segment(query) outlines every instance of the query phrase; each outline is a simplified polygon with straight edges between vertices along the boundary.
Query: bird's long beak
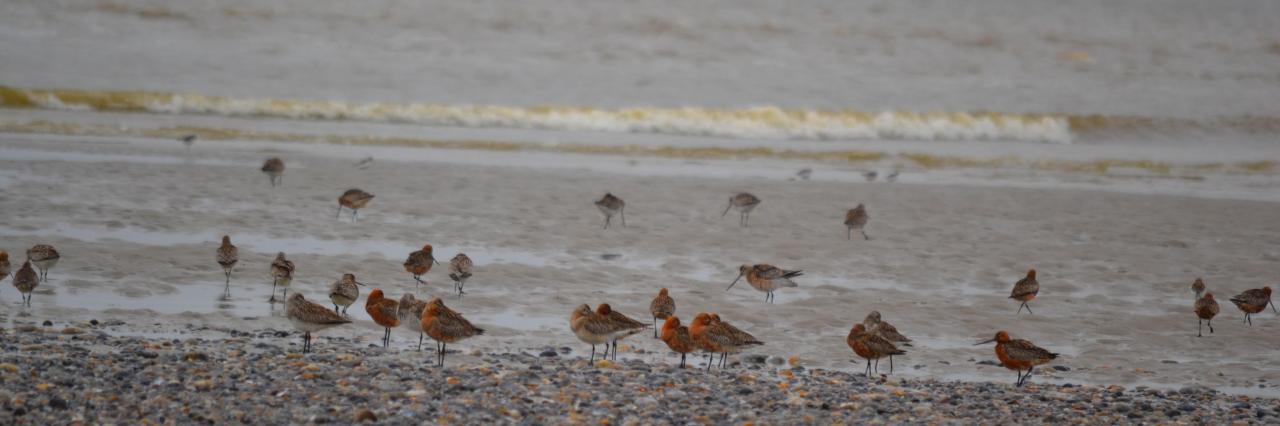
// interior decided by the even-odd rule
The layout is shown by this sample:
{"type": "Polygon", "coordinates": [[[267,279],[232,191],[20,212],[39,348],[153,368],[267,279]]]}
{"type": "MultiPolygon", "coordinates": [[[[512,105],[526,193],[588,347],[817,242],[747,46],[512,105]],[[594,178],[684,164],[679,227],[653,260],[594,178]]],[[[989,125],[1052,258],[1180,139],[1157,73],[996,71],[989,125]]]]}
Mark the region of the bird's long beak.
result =
{"type": "Polygon", "coordinates": [[[996,340],[993,338],[975,344],[974,346],[978,346],[988,344],[993,342],[996,340]]]}
{"type": "Polygon", "coordinates": [[[356,281],[352,281],[356,284],[362,286],[367,286],[366,284],[356,281]]]}
{"type": "Polygon", "coordinates": [[[733,287],[736,283],[737,282],[741,279],[742,275],[741,274],[726,288],[726,292],[727,291],[733,287]]]}
{"type": "Polygon", "coordinates": [[[732,206],[732,202],[730,202],[727,206],[723,213],[722,212],[722,217],[726,216],[728,211],[730,210],[732,206]]]}
{"type": "Polygon", "coordinates": [[[441,263],[433,257],[431,260],[435,263],[434,264],[438,265],[441,263]]]}

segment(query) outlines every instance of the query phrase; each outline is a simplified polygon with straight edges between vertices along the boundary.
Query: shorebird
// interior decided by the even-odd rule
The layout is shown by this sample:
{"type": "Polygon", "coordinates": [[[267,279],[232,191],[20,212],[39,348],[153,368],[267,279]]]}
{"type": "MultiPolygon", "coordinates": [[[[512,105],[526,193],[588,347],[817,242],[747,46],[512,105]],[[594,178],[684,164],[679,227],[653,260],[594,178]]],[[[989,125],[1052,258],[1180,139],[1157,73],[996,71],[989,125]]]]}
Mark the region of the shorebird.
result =
{"type": "Polygon", "coordinates": [[[423,330],[421,324],[422,314],[427,305],[427,302],[417,300],[415,296],[411,293],[407,293],[400,299],[397,311],[397,316],[400,322],[400,325],[419,333],[420,337],[418,347],[420,352],[423,338],[423,330]]]}
{"type": "Polygon", "coordinates": [[[750,212],[759,205],[762,201],[754,195],[744,192],[731,197],[725,211],[721,214],[723,218],[731,209],[737,209],[740,214],[740,226],[744,227],[748,227],[749,216],[750,212]]]}
{"type": "Polygon", "coordinates": [[[813,170],[810,168],[806,168],[797,172],[796,176],[801,180],[808,181],[811,177],[813,170]]]}
{"type": "Polygon", "coordinates": [[[56,265],[60,259],[60,255],[53,246],[45,244],[39,244],[28,249],[26,253],[27,257],[40,272],[39,276],[41,281],[47,281],[48,271],[56,265]]]}
{"type": "Polygon", "coordinates": [[[688,328],[682,325],[678,317],[671,315],[666,317],[666,319],[662,327],[661,336],[661,340],[672,350],[682,355],[679,367],[684,368],[687,354],[695,351],[695,346],[689,334],[688,328]]]}
{"type": "Polygon", "coordinates": [[[358,162],[353,166],[358,169],[364,169],[373,163],[374,159],[372,156],[363,159],[358,162]]]}
{"type": "Polygon", "coordinates": [[[29,260],[23,262],[22,266],[14,275],[12,283],[20,292],[23,299],[23,303],[29,307],[31,298],[31,293],[38,285],[40,281],[37,273],[32,268],[29,260]]]}
{"type": "Polygon", "coordinates": [[[668,288],[661,288],[657,296],[651,301],[650,308],[655,329],[655,338],[658,337],[657,330],[657,321],[661,319],[665,319],[674,314],[675,308],[675,302],[668,294],[668,288]]]}
{"type": "Polygon", "coordinates": [[[606,344],[609,340],[612,330],[607,319],[593,311],[587,304],[582,304],[571,313],[570,320],[570,328],[579,339],[584,342],[592,345],[592,350],[589,362],[593,364],[596,345],[602,344],[606,344]]]}
{"type": "Polygon", "coordinates": [[[1204,322],[1207,320],[1211,333],[1214,332],[1211,321],[1219,313],[1220,309],[1218,304],[1211,293],[1207,293],[1196,301],[1194,305],[1195,312],[1198,318],[1198,337],[1202,337],[1202,330],[1204,322]]]}
{"type": "Polygon", "coordinates": [[[277,186],[277,182],[282,186],[282,176],[285,170],[285,164],[281,159],[275,157],[266,159],[260,170],[268,176],[273,187],[277,186]]]}
{"type": "Polygon", "coordinates": [[[332,283],[330,287],[329,297],[334,306],[334,312],[339,314],[339,307],[341,307],[341,314],[345,316],[347,310],[354,302],[358,300],[359,292],[358,286],[364,286],[365,284],[358,282],[353,274],[347,272],[338,280],[332,283]]]}
{"type": "Polygon", "coordinates": [[[284,287],[284,298],[287,299],[287,294],[288,288],[291,282],[295,267],[294,263],[285,258],[285,253],[279,252],[270,267],[270,273],[273,278],[273,289],[271,298],[268,300],[275,303],[275,292],[277,285],[284,287]]]}
{"type": "Polygon", "coordinates": [[[468,338],[483,334],[485,330],[474,326],[460,314],[446,307],[440,298],[434,298],[428,304],[421,317],[421,328],[427,335],[440,344],[437,351],[439,366],[443,367],[447,344],[452,343],[468,338]]]}
{"type": "Polygon", "coordinates": [[[974,344],[975,346],[996,342],[995,353],[1001,364],[1008,369],[1013,369],[1018,372],[1018,379],[1015,386],[1020,386],[1029,378],[1032,373],[1034,366],[1045,364],[1056,358],[1059,355],[1039,347],[1029,341],[1020,339],[1011,339],[1007,331],[999,331],[994,338],[974,344]],[[1021,372],[1026,369],[1025,375],[1021,372]]]}
{"type": "Polygon", "coordinates": [[[189,154],[191,146],[199,139],[198,135],[194,134],[189,134],[180,138],[180,140],[184,145],[189,154]]]}
{"type": "Polygon", "coordinates": [[[847,229],[847,239],[851,240],[851,233],[854,228],[858,229],[864,237],[864,240],[869,240],[869,236],[865,232],[865,227],[869,220],[869,216],[864,205],[860,203],[854,208],[847,211],[844,222],[843,222],[847,229]]]}
{"type": "Polygon", "coordinates": [[[599,200],[594,202],[600,211],[604,214],[605,218],[604,229],[609,229],[612,216],[616,214],[620,215],[623,227],[626,227],[625,220],[625,203],[622,199],[617,197],[610,193],[608,193],[599,200]]]}
{"type": "Polygon", "coordinates": [[[873,170],[871,171],[865,172],[861,175],[865,178],[867,182],[874,182],[878,176],[878,172],[873,170]]]}
{"type": "Polygon", "coordinates": [[[889,173],[886,177],[886,181],[889,182],[895,182],[898,177],[900,173],[900,170],[895,169],[895,170],[889,173]]]}
{"type": "MultiPolygon", "coordinates": [[[[596,313],[606,320],[611,330],[610,339],[612,347],[613,359],[616,360],[617,345],[617,341],[640,332],[649,327],[648,325],[633,319],[619,312],[612,310],[610,304],[604,303],[597,306],[596,313]]],[[[607,346],[605,356],[608,357],[609,349],[607,346]]]]}
{"type": "Polygon", "coordinates": [[[350,323],[350,320],[330,311],[326,307],[306,300],[301,293],[295,293],[286,300],[286,316],[297,330],[304,332],[304,344],[303,353],[310,352],[310,345],[311,333],[339,325],[350,323]]]}
{"type": "MultiPolygon", "coordinates": [[[[871,311],[863,321],[864,328],[869,332],[885,339],[892,343],[904,346],[911,346],[911,340],[901,333],[890,323],[881,320],[881,314],[877,311],[871,311]]],[[[889,355],[891,375],[893,371],[893,363],[892,358],[893,354],[889,355]]]]}
{"type": "Polygon", "coordinates": [[[1039,289],[1039,285],[1036,276],[1036,269],[1030,269],[1024,278],[1018,281],[1013,288],[1009,298],[1022,302],[1017,313],[1018,315],[1024,306],[1030,314],[1034,314],[1027,303],[1037,296],[1039,289]]]}
{"type": "Polygon", "coordinates": [[[8,253],[6,251],[0,250],[0,282],[7,277],[11,271],[11,265],[9,259],[8,253]]]}
{"type": "Polygon", "coordinates": [[[1195,295],[1195,300],[1199,300],[1202,296],[1205,291],[1206,287],[1204,283],[1201,278],[1196,278],[1196,279],[1191,286],[1191,289],[1195,295]]]}
{"type": "Polygon", "coordinates": [[[391,329],[399,325],[399,319],[397,314],[398,304],[396,301],[385,298],[381,289],[376,288],[371,291],[366,300],[366,310],[375,323],[384,327],[385,331],[382,341],[384,348],[388,347],[391,334],[391,329]]]}
{"type": "Polygon", "coordinates": [[[763,343],[750,334],[727,322],[722,321],[720,316],[716,313],[710,313],[711,323],[724,329],[731,338],[732,345],[727,347],[721,346],[726,350],[722,352],[720,362],[723,369],[727,364],[727,355],[740,352],[742,347],[754,345],[762,345],[763,343]]]}
{"type": "MultiPolygon", "coordinates": [[[[229,286],[229,278],[233,268],[238,261],[238,250],[236,246],[232,245],[229,236],[224,235],[220,246],[216,251],[216,258],[217,262],[222,268],[226,277],[226,282],[229,286]]],[[[274,288],[273,295],[274,297],[274,288]]]]}
{"type": "MultiPolygon", "coordinates": [[[[876,369],[878,373],[878,359],[895,355],[904,355],[906,352],[896,347],[892,342],[876,333],[868,333],[865,326],[860,323],[854,325],[846,338],[847,345],[853,350],[855,354],[867,360],[866,374],[868,378],[872,377],[872,361],[876,360],[876,369]]],[[[892,364],[890,374],[892,373],[892,364]]]]}
{"type": "Polygon", "coordinates": [[[466,254],[460,253],[450,260],[449,271],[449,276],[455,283],[455,288],[459,296],[465,293],[463,289],[467,279],[472,276],[473,262],[466,254]]]}
{"type": "Polygon", "coordinates": [[[727,362],[727,354],[739,351],[741,347],[764,344],[763,342],[727,323],[719,320],[718,315],[704,313],[697,314],[688,328],[691,340],[700,348],[707,352],[709,356],[706,369],[710,370],[714,359],[714,354],[718,353],[722,356],[721,361],[722,365],[727,362]]]}
{"type": "Polygon", "coordinates": [[[427,284],[420,277],[429,272],[433,265],[439,263],[433,256],[433,247],[429,244],[425,244],[421,250],[410,253],[403,265],[406,271],[412,274],[413,278],[418,285],[427,284]]]}
{"type": "Polygon", "coordinates": [[[1251,319],[1251,315],[1263,311],[1270,303],[1274,313],[1275,308],[1271,301],[1271,291],[1270,287],[1264,287],[1260,289],[1250,289],[1230,299],[1239,309],[1245,313],[1245,317],[1244,322],[1252,326],[1251,319]]]}
{"type": "Polygon", "coordinates": [[[766,293],[765,302],[772,303],[774,299],[774,291],[779,288],[786,287],[795,287],[799,286],[791,279],[802,275],[804,271],[796,270],[784,270],[767,264],[747,265],[740,265],[740,274],[725,290],[730,290],[741,278],[746,277],[748,283],[757,290],[766,293]]]}
{"type": "Polygon", "coordinates": [[[338,199],[339,208],[335,217],[340,216],[343,207],[350,208],[353,212],[353,223],[357,220],[359,209],[364,207],[373,199],[375,195],[359,189],[349,189],[342,194],[338,199]]]}

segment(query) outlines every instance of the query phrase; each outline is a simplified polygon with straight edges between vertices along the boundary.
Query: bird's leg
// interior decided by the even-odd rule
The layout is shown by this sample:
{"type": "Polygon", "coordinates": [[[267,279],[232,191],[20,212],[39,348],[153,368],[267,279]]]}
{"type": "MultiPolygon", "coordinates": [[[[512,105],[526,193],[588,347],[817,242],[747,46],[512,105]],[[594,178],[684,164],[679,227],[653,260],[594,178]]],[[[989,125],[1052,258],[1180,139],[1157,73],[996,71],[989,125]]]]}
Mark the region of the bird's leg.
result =
{"type": "Polygon", "coordinates": [[[592,350],[591,355],[589,360],[589,364],[594,364],[594,357],[595,349],[596,345],[594,343],[592,346],[592,350]]]}
{"type": "Polygon", "coordinates": [[[419,343],[417,349],[419,351],[421,351],[421,349],[423,338],[423,333],[420,332],[420,336],[419,343]]]}
{"type": "Polygon", "coordinates": [[[603,229],[608,229],[610,224],[610,220],[611,216],[610,215],[606,215],[606,219],[603,226],[603,229]]]}
{"type": "Polygon", "coordinates": [[[1027,309],[1029,314],[1033,314],[1032,310],[1030,308],[1029,304],[1026,303],[1028,302],[1024,302],[1022,303],[1026,304],[1026,309],[1027,309]]]}
{"type": "Polygon", "coordinates": [[[869,236],[864,232],[866,231],[860,228],[860,231],[864,237],[864,240],[869,240],[869,236]]]}
{"type": "Polygon", "coordinates": [[[851,233],[852,227],[847,227],[847,240],[851,240],[851,233]]]}
{"type": "Polygon", "coordinates": [[[625,229],[626,225],[625,218],[625,207],[623,207],[620,211],[620,215],[622,223],[622,225],[625,229]]]}
{"type": "Polygon", "coordinates": [[[1202,319],[1198,319],[1198,337],[1202,337],[1203,320],[1202,319]]]}
{"type": "Polygon", "coordinates": [[[337,303],[334,303],[334,308],[335,314],[340,314],[340,312],[339,307],[337,303]]]}
{"type": "Polygon", "coordinates": [[[358,219],[358,209],[353,209],[353,223],[355,223],[358,219]]]}
{"type": "Polygon", "coordinates": [[[658,338],[658,332],[656,324],[656,319],[657,319],[656,315],[653,319],[654,333],[654,337],[657,338],[658,338]]]}
{"type": "Polygon", "coordinates": [[[1022,380],[1023,378],[1021,370],[1015,370],[1017,379],[1015,382],[1015,387],[1020,386],[1021,386],[1022,380]]]}
{"type": "Polygon", "coordinates": [[[890,366],[890,374],[893,374],[894,369],[893,365],[893,361],[892,355],[889,356],[890,366]]]}
{"type": "Polygon", "coordinates": [[[339,218],[342,208],[342,206],[343,205],[339,204],[337,212],[335,215],[335,218],[339,218]]]}
{"type": "Polygon", "coordinates": [[[871,360],[867,358],[867,363],[865,372],[867,378],[871,378],[872,376],[871,370],[872,370],[871,360]]]}
{"type": "Polygon", "coordinates": [[[1208,320],[1208,325],[1211,331],[1211,334],[1214,333],[1214,330],[1212,326],[1212,319],[1208,320]]]}
{"type": "Polygon", "coordinates": [[[681,355],[681,361],[679,366],[680,368],[684,368],[685,364],[685,359],[687,354],[683,353],[681,355]]]}
{"type": "Polygon", "coordinates": [[[1023,301],[1020,305],[1018,310],[1015,315],[1020,314],[1021,310],[1026,306],[1026,303],[1024,302],[1023,301]]]}
{"type": "Polygon", "coordinates": [[[304,345],[303,352],[306,353],[310,350],[309,349],[310,333],[308,332],[304,332],[304,345]]]}
{"type": "Polygon", "coordinates": [[[612,358],[615,362],[617,359],[617,354],[618,350],[617,346],[617,342],[616,340],[611,344],[613,345],[612,354],[612,358]]]}
{"type": "Polygon", "coordinates": [[[444,359],[446,355],[447,349],[447,344],[443,342],[442,341],[441,348],[439,366],[442,367],[444,366],[444,359]]]}
{"type": "Polygon", "coordinates": [[[874,370],[877,374],[878,372],[878,358],[875,359],[874,368],[874,370]]]}
{"type": "Polygon", "coordinates": [[[1276,308],[1273,302],[1269,299],[1268,302],[1268,304],[1272,307],[1273,311],[1273,313],[1280,313],[1280,312],[1277,312],[1276,308]]]}
{"type": "Polygon", "coordinates": [[[605,346],[604,351],[602,355],[602,359],[608,359],[608,356],[610,348],[610,343],[608,342],[604,342],[605,346]]]}
{"type": "Polygon", "coordinates": [[[1030,366],[1028,370],[1024,376],[1023,383],[1024,385],[1028,379],[1029,381],[1030,376],[1031,376],[1034,369],[1034,366],[1030,366]]]}
{"type": "Polygon", "coordinates": [[[273,278],[273,286],[272,295],[269,300],[269,302],[273,302],[276,300],[275,297],[275,292],[277,285],[278,282],[278,278],[273,278]]]}
{"type": "Polygon", "coordinates": [[[706,362],[707,366],[706,371],[710,371],[713,362],[714,354],[712,353],[708,353],[708,357],[706,362]]]}

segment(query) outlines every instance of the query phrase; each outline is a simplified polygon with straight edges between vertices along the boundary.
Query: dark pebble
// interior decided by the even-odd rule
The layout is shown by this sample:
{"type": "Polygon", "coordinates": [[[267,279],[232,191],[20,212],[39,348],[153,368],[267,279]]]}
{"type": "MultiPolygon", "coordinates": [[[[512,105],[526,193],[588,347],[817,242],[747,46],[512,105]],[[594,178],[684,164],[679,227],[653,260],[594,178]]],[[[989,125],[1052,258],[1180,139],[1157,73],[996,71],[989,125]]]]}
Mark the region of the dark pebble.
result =
{"type": "Polygon", "coordinates": [[[998,366],[998,365],[995,361],[989,360],[981,360],[983,361],[979,361],[975,364],[979,365],[998,366]]]}
{"type": "Polygon", "coordinates": [[[1070,367],[1060,365],[1056,365],[1052,367],[1052,368],[1057,371],[1061,371],[1063,372],[1070,371],[1070,367]]]}
{"type": "Polygon", "coordinates": [[[63,399],[58,397],[54,397],[49,400],[48,405],[52,408],[60,410],[64,410],[68,408],[68,402],[63,399]]]}
{"type": "Polygon", "coordinates": [[[48,327],[48,326],[52,326],[54,324],[49,320],[47,320],[43,322],[42,325],[48,327]]]}
{"type": "Polygon", "coordinates": [[[96,326],[100,324],[98,320],[94,319],[91,319],[90,324],[96,326]]]}
{"type": "Polygon", "coordinates": [[[28,410],[24,407],[21,406],[14,409],[13,414],[15,416],[22,416],[26,414],[28,410]]]}
{"type": "Polygon", "coordinates": [[[554,357],[558,356],[557,352],[553,350],[546,350],[542,352],[541,352],[539,356],[542,357],[554,357]]]}

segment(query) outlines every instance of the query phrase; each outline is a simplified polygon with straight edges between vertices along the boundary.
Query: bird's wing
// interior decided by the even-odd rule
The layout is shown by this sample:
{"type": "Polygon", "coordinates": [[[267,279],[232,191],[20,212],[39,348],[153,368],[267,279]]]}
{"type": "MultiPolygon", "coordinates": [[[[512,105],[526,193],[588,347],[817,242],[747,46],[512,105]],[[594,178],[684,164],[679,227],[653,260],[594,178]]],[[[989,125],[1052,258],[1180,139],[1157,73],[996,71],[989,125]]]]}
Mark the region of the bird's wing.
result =
{"type": "Polygon", "coordinates": [[[1010,297],[1018,297],[1038,293],[1039,287],[1038,282],[1032,279],[1024,278],[1015,284],[1010,297]]]}
{"type": "Polygon", "coordinates": [[[1009,357],[1016,360],[1025,361],[1037,361],[1057,358],[1057,354],[1035,345],[1028,341],[1019,339],[1012,341],[1005,345],[1005,350],[1009,357]]]}

